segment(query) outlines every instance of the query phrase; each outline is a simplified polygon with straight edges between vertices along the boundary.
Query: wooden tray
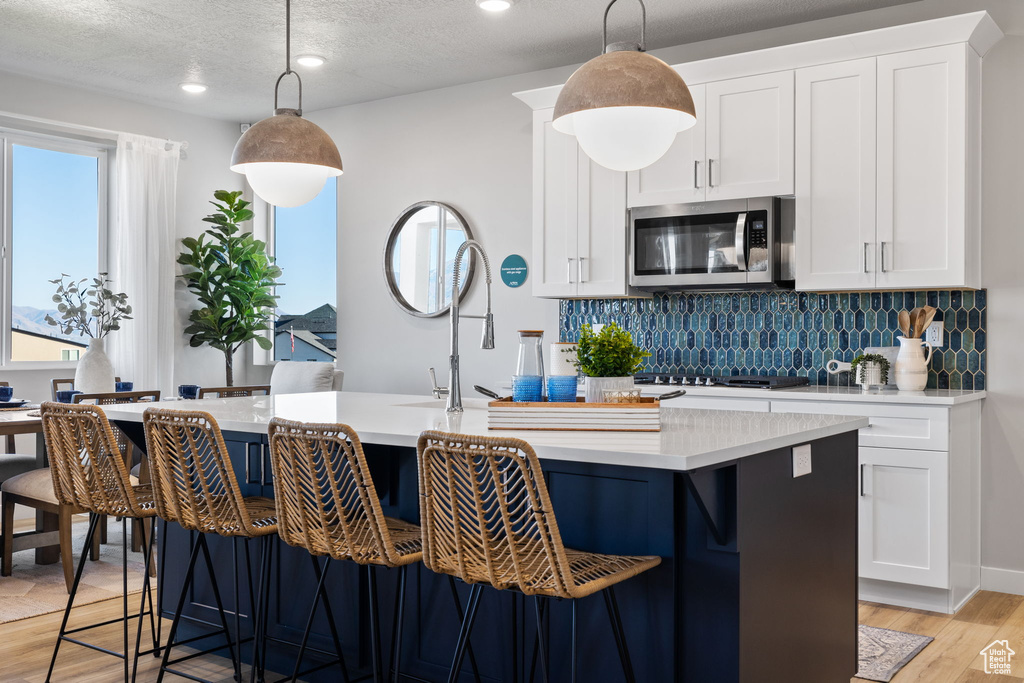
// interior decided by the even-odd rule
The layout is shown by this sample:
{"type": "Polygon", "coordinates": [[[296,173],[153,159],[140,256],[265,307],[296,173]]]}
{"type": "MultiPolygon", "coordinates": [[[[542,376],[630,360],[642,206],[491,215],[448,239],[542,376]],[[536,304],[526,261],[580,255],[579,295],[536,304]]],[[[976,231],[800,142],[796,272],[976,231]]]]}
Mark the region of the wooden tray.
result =
{"type": "Polygon", "coordinates": [[[488,428],[492,430],[621,431],[640,431],[653,432],[660,431],[660,403],[657,397],[641,397],[640,402],[624,403],[588,403],[580,397],[574,402],[513,402],[510,398],[488,402],[488,428]]]}

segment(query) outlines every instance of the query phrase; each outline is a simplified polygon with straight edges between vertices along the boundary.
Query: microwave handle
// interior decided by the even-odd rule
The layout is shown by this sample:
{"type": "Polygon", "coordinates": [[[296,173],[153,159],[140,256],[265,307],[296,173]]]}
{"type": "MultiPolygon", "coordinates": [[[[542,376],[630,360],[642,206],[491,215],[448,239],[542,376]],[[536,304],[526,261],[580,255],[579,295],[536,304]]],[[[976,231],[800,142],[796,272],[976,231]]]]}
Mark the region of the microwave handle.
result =
{"type": "Polygon", "coordinates": [[[735,244],[736,252],[736,258],[738,269],[742,272],[747,271],[747,212],[742,212],[737,215],[735,244]]]}

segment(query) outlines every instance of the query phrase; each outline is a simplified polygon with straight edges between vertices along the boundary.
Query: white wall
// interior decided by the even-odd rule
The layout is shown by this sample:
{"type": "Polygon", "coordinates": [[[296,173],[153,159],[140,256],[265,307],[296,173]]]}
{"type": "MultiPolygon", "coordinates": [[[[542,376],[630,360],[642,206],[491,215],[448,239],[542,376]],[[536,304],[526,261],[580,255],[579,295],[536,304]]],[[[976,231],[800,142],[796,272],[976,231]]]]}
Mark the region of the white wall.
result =
{"type": "MultiPolygon", "coordinates": [[[[241,189],[241,176],[228,170],[228,161],[238,134],[237,124],[187,114],[119,99],[93,92],[0,72],[0,112],[79,125],[140,134],[188,142],[187,156],[179,165],[177,214],[178,236],[196,235],[205,228],[201,219],[213,210],[207,202],[215,189],[241,189]]],[[[223,355],[208,348],[190,349],[184,336],[179,334],[175,363],[175,383],[196,383],[212,385],[223,383],[223,355]]],[[[67,370],[0,370],[0,377],[15,386],[17,395],[34,400],[49,399],[49,379],[69,374],[67,370]]],[[[178,332],[182,329],[192,297],[179,285],[177,295],[179,309],[178,332]]],[[[244,357],[241,353],[235,364],[242,366],[240,374],[236,368],[236,382],[243,383],[246,377],[244,357]]],[[[83,264],[84,275],[96,265],[90,261],[83,264]]]]}
{"type": "MultiPolygon", "coordinates": [[[[524,255],[530,263],[531,127],[530,110],[511,96],[512,92],[562,83],[573,69],[566,67],[309,114],[333,136],[342,151],[346,172],[340,183],[339,289],[339,364],[346,370],[346,389],[424,393],[427,387],[425,368],[434,364],[442,377],[447,358],[447,320],[418,320],[399,311],[385,292],[380,261],[389,225],[405,206],[424,198],[450,202],[462,211],[496,263],[512,252],[524,255]]],[[[1023,298],[1020,274],[1020,197],[1024,195],[1024,130],[1020,117],[1024,104],[1024,8],[1019,0],[931,0],[891,8],[656,51],[671,64],[983,9],[988,10],[1009,36],[986,57],[984,69],[984,268],[988,299],[988,396],[983,413],[983,565],[1012,571],[985,573],[998,578],[1000,588],[1024,593],[1024,547],[1017,535],[1024,511],[1024,365],[1020,362],[1018,339],[1024,339],[1024,315],[1016,304],[1023,298]]],[[[476,348],[477,322],[466,320],[462,334],[463,389],[477,383],[497,387],[515,369],[516,329],[542,326],[549,342],[556,334],[557,304],[530,298],[529,284],[512,291],[499,282],[495,285],[496,351],[485,352],[476,348]]],[[[475,284],[467,310],[478,312],[482,305],[482,287],[475,284]]]]}

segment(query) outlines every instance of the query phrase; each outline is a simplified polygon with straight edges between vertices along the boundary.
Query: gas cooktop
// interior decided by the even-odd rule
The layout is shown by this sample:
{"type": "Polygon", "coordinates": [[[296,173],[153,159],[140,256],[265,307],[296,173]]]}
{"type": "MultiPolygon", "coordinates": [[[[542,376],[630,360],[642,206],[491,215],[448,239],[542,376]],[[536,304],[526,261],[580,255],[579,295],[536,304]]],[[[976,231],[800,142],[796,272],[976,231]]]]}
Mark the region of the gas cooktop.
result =
{"type": "Polygon", "coordinates": [[[768,390],[790,388],[808,385],[810,380],[806,377],[755,375],[715,376],[689,374],[649,373],[639,373],[633,378],[637,384],[698,386],[714,386],[748,388],[758,388],[768,390]]]}

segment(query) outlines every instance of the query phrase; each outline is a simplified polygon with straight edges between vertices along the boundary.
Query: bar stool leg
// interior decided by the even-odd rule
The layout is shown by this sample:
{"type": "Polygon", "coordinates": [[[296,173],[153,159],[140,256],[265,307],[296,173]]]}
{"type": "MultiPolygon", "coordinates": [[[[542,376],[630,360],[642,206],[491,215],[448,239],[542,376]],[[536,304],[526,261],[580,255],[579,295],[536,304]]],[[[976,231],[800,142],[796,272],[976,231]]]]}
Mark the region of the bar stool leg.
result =
{"type": "Polygon", "coordinates": [[[448,683],[456,683],[460,672],[475,619],[483,586],[479,584],[474,584],[471,589],[465,616],[461,626],[455,655],[448,679],[448,683]]]}
{"type": "Polygon", "coordinates": [[[236,676],[236,680],[241,681],[241,667],[240,660],[235,651],[234,644],[231,638],[230,631],[224,609],[206,539],[205,534],[200,534],[199,541],[202,551],[209,576],[222,627],[224,631],[230,656],[232,661],[236,676]]]}
{"type": "Polygon", "coordinates": [[[144,563],[144,579],[142,597],[140,604],[139,619],[134,656],[131,675],[131,681],[134,683],[137,677],[138,660],[140,655],[144,615],[148,596],[151,633],[154,641],[154,652],[158,648],[157,627],[154,621],[154,607],[152,597],[150,570],[152,563],[157,518],[153,517],[150,521],[150,533],[144,548],[146,553],[144,563]]]}
{"type": "MultiPolygon", "coordinates": [[[[459,598],[455,578],[448,574],[448,582],[455,607],[458,620],[462,622],[464,618],[464,614],[461,602],[459,598]]],[[[474,652],[471,643],[468,646],[468,655],[472,671],[473,671],[475,683],[482,683],[474,652]]]]}
{"type": "Polygon", "coordinates": [[[160,536],[159,567],[157,579],[157,607],[154,657],[160,657],[161,653],[162,615],[162,611],[165,579],[166,575],[167,522],[164,522],[162,531],[154,518],[154,528],[160,536]]]}
{"type": "Polygon", "coordinates": [[[309,555],[313,562],[315,573],[317,577],[317,587],[312,606],[305,626],[290,681],[297,681],[300,674],[302,660],[304,656],[315,615],[324,591],[324,585],[330,565],[330,560],[329,556],[322,571],[321,571],[317,560],[313,555],[309,555]]]}
{"type": "Polygon", "coordinates": [[[542,609],[541,597],[533,596],[536,617],[537,639],[537,644],[541,662],[541,666],[542,678],[545,683],[549,683],[549,662],[545,645],[545,636],[543,626],[543,618],[545,609],[542,609]]]}
{"type": "Polygon", "coordinates": [[[391,665],[391,675],[390,680],[394,683],[399,683],[400,677],[400,666],[402,635],[404,620],[404,607],[408,565],[398,567],[399,583],[395,605],[392,632],[391,665]]]}
{"type": "MultiPolygon", "coordinates": [[[[343,653],[338,629],[334,618],[334,614],[326,587],[322,589],[321,596],[324,602],[328,624],[331,632],[333,642],[342,672],[344,682],[349,683],[350,680],[346,662],[343,653]]],[[[315,569],[319,579],[320,568],[316,558],[310,555],[313,560],[315,569]]],[[[323,571],[326,573],[327,564],[331,563],[328,556],[323,571]]]]}
{"type": "Polygon", "coordinates": [[[168,640],[163,650],[161,665],[156,682],[161,683],[168,666],[169,658],[174,642],[184,605],[188,595],[188,591],[193,580],[193,574],[200,551],[199,544],[194,542],[186,572],[186,577],[181,590],[169,633],[168,640]]]}
{"type": "Polygon", "coordinates": [[[373,564],[366,565],[369,588],[369,609],[371,640],[371,661],[374,683],[383,683],[379,622],[377,582],[373,564]]]}
{"type": "MultiPolygon", "coordinates": [[[[123,629],[123,646],[124,660],[123,665],[124,681],[128,681],[130,673],[129,668],[129,636],[128,575],[127,555],[129,548],[129,526],[127,517],[121,517],[122,533],[122,587],[123,619],[122,623],[123,629]]],[[[143,620],[140,610],[139,619],[140,627],[143,620]]]]}
{"type": "Polygon", "coordinates": [[[256,605],[253,611],[255,622],[254,629],[253,658],[250,679],[251,683],[263,680],[262,664],[265,650],[265,620],[266,604],[269,599],[269,578],[271,562],[271,545],[269,536],[264,536],[261,540],[261,563],[256,605]]]}
{"type": "Polygon", "coordinates": [[[604,592],[606,605],[624,673],[628,683],[635,683],[635,676],[630,658],[616,598],[614,591],[614,587],[610,586],[604,592]]]}
{"type": "Polygon", "coordinates": [[[61,624],[46,678],[46,683],[51,679],[60,646],[65,634],[70,613],[80,582],[98,525],[98,517],[92,514],[82,553],[69,596],[67,604],[61,624]]]}
{"type": "Polygon", "coordinates": [[[578,610],[577,606],[578,600],[571,600],[572,616],[572,620],[571,629],[572,633],[571,652],[571,675],[570,677],[571,683],[576,683],[577,679],[577,639],[578,610]]]}

